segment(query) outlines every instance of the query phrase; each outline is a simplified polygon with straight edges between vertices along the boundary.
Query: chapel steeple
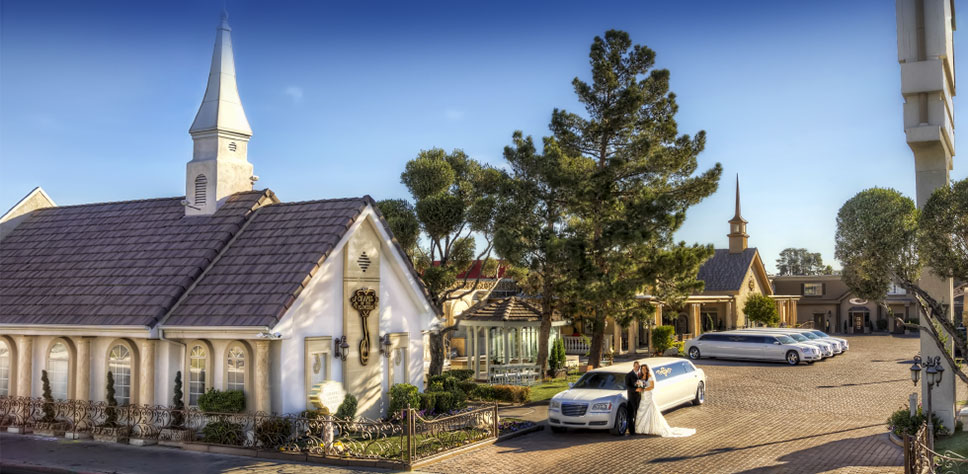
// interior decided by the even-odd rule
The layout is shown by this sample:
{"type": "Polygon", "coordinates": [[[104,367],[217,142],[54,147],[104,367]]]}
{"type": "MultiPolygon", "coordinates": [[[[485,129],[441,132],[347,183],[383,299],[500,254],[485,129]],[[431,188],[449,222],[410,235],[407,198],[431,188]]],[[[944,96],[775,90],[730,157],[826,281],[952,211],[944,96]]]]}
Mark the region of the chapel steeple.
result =
{"type": "Polygon", "coordinates": [[[187,164],[186,183],[186,215],[204,215],[213,214],[229,195],[252,190],[253,182],[258,178],[253,175],[253,165],[247,161],[247,144],[252,135],[237,89],[234,57],[227,12],[223,11],[217,31],[210,72],[204,98],[189,131],[194,143],[192,160],[187,164]]]}
{"type": "Polygon", "coordinates": [[[741,215],[739,180],[737,173],[736,181],[735,214],[733,218],[728,221],[730,225],[730,233],[728,234],[729,242],[729,253],[741,253],[748,248],[748,235],[746,232],[746,227],[747,221],[741,215]]]}

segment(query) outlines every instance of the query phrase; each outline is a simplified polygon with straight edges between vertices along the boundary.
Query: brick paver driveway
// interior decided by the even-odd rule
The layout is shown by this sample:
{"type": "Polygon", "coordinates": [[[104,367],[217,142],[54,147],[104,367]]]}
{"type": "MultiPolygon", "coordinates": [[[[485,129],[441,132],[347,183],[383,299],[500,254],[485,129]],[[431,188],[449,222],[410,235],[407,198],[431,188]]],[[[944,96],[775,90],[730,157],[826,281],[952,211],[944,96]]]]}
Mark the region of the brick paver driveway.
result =
{"type": "Polygon", "coordinates": [[[605,432],[584,431],[554,434],[547,430],[496,444],[428,466],[425,470],[447,473],[587,472],[592,473],[659,472],[663,473],[766,472],[902,472],[902,451],[887,440],[885,421],[891,412],[906,403],[908,394],[915,391],[908,374],[912,356],[918,351],[918,339],[911,337],[851,336],[849,353],[809,365],[793,367],[780,364],[707,360],[699,361],[708,378],[707,403],[700,407],[683,407],[665,414],[671,426],[697,428],[697,434],[689,438],[669,439],[641,436],[616,438],[605,432]]]}

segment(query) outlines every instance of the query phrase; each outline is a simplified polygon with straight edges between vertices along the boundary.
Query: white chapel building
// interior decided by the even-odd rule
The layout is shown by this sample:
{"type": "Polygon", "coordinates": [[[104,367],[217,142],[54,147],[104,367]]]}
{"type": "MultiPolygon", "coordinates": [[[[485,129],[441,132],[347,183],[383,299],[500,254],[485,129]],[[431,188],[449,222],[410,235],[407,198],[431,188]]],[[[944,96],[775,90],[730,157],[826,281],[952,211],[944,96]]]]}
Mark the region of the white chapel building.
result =
{"type": "Polygon", "coordinates": [[[359,414],[375,418],[386,413],[389,385],[405,382],[424,387],[426,334],[438,316],[411,262],[396,243],[370,196],[284,203],[270,190],[254,190],[253,166],[247,158],[247,144],[252,135],[237,89],[230,28],[225,14],[217,30],[210,75],[202,104],[189,130],[194,142],[192,159],[186,165],[185,196],[59,207],[38,187],[0,218],[0,396],[42,396],[41,371],[46,369],[55,399],[105,400],[107,371],[112,371],[119,404],[170,405],[177,371],[182,371],[184,401],[192,406],[208,388],[244,390],[247,410],[294,414],[307,408],[312,386],[325,382],[359,398],[359,414]]]}

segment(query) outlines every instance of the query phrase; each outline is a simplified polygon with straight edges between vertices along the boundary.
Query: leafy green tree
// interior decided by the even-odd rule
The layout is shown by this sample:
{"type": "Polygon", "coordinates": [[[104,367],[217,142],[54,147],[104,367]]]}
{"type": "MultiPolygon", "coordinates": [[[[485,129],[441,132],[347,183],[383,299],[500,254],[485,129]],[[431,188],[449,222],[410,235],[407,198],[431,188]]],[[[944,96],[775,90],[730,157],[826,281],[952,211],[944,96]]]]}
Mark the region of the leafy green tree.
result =
{"type": "Polygon", "coordinates": [[[394,237],[409,257],[415,264],[419,249],[418,245],[420,230],[420,226],[413,205],[403,199],[389,199],[377,201],[377,206],[389,226],[394,237]]]}
{"type": "MultiPolygon", "coordinates": [[[[569,224],[574,235],[573,253],[575,282],[581,289],[576,309],[591,316],[594,323],[590,359],[595,366],[600,365],[603,349],[605,320],[608,315],[627,320],[645,318],[651,314],[652,306],[636,303],[635,295],[654,283],[664,271],[662,256],[671,249],[682,254],[695,253],[698,258],[709,253],[708,247],[675,244],[673,234],[684,222],[687,209],[715,192],[722,170],[719,164],[697,175],[697,156],[704,149],[705,133],[701,131],[694,137],[679,134],[674,116],[677,110],[676,97],[669,89],[669,70],[654,68],[655,53],[647,47],[633,44],[628,33],[611,29],[593,41],[589,54],[592,82],[587,83],[576,77],[572,82],[579,101],[585,106],[585,116],[558,109],[553,112],[550,126],[554,140],[574,164],[575,171],[584,177],[574,188],[575,197],[569,204],[569,224]]],[[[678,280],[688,281],[696,275],[678,274],[678,280]]]]}
{"type": "Polygon", "coordinates": [[[779,322],[779,316],[775,301],[771,298],[765,295],[759,294],[749,294],[743,307],[743,311],[749,321],[754,322],[761,323],[774,328],[779,322]]]}
{"type": "Polygon", "coordinates": [[[820,252],[810,252],[804,248],[787,248],[781,251],[776,264],[779,275],[783,276],[788,275],[828,275],[833,273],[832,267],[828,265],[824,265],[820,252]]]}
{"type": "Polygon", "coordinates": [[[885,300],[890,284],[895,283],[914,295],[923,323],[920,329],[932,339],[960,379],[968,384],[968,375],[956,364],[943,341],[950,341],[964,353],[968,353],[965,339],[947,316],[947,308],[918,285],[925,263],[937,276],[968,280],[968,187],[967,179],[936,190],[925,204],[923,212],[919,212],[912,200],[893,189],[873,188],[862,191],[846,202],[838,212],[835,255],[842,263],[845,282],[859,297],[881,302],[885,300]]]}
{"type": "MultiPolygon", "coordinates": [[[[401,180],[414,198],[413,213],[405,212],[406,206],[394,204],[379,206],[382,212],[393,217],[387,220],[395,234],[398,230],[408,239],[413,236],[412,229],[417,226],[426,238],[425,248],[414,246],[415,260],[438,312],[442,313],[446,301],[462,298],[478,289],[480,275],[468,286],[468,271],[476,260],[484,260],[486,271],[494,267],[490,257],[493,251],[493,211],[497,206],[497,190],[503,177],[498,170],[482,165],[459,149],[448,153],[441,149],[423,150],[406,164],[401,180]],[[486,244],[478,251],[474,236],[480,236],[486,244]],[[460,282],[457,278],[462,272],[465,276],[460,282]]],[[[445,355],[445,338],[458,327],[458,323],[448,326],[440,320],[430,333],[431,360],[429,372],[433,376],[442,372],[445,355]]]]}

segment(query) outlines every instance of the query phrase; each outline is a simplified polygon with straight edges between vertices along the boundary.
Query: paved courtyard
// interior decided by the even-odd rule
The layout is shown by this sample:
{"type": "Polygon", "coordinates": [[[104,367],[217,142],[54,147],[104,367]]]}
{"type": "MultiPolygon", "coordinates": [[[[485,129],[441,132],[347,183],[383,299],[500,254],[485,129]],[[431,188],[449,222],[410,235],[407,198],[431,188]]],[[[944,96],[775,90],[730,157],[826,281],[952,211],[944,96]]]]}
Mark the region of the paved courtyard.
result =
{"type": "MultiPolygon", "coordinates": [[[[885,421],[891,412],[904,405],[914,388],[908,375],[912,357],[918,350],[918,339],[911,337],[849,336],[851,350],[845,355],[798,367],[766,363],[702,360],[697,364],[706,371],[708,382],[707,403],[700,407],[683,407],[665,414],[671,426],[697,428],[697,435],[683,439],[666,439],[642,436],[617,438],[605,432],[584,431],[555,434],[548,430],[506,441],[434,464],[424,470],[443,473],[467,473],[568,472],[572,473],[641,472],[671,473],[766,472],[816,473],[825,472],[861,473],[902,472],[903,453],[887,439],[885,421]]],[[[543,419],[546,409],[540,406],[534,414],[543,419]]]]}

